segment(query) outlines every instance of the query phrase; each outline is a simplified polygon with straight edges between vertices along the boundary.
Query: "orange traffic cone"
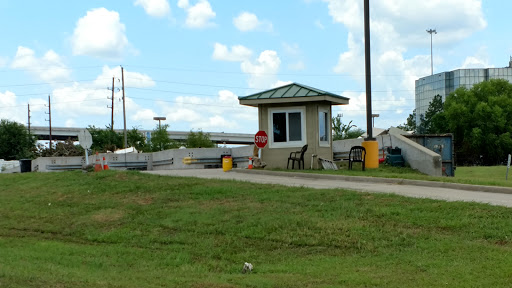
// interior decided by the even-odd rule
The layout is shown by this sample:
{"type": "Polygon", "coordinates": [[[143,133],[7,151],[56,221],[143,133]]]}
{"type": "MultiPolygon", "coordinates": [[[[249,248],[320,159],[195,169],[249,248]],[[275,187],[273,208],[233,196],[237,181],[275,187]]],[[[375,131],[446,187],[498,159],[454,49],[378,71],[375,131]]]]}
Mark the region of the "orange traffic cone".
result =
{"type": "Polygon", "coordinates": [[[253,169],[253,162],[252,157],[249,157],[249,162],[248,169],[253,169]]]}
{"type": "Polygon", "coordinates": [[[102,170],[102,165],[101,167],[99,156],[97,151],[96,153],[96,160],[95,167],[94,171],[97,172],[102,170]]]}
{"type": "Polygon", "coordinates": [[[106,159],[105,158],[104,156],[103,159],[103,170],[109,170],[109,167],[106,159]]]}

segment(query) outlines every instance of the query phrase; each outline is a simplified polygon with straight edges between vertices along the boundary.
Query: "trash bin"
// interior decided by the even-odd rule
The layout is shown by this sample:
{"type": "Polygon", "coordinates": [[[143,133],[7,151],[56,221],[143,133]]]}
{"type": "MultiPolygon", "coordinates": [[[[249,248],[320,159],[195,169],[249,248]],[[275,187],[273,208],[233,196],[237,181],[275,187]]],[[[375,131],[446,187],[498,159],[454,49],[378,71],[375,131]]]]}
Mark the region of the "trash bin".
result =
{"type": "Polygon", "coordinates": [[[21,159],[20,161],[19,159],[20,165],[20,172],[23,173],[27,172],[31,172],[31,164],[32,160],[30,159],[21,159]]]}
{"type": "Polygon", "coordinates": [[[222,167],[224,172],[226,172],[232,169],[233,162],[232,161],[232,157],[230,156],[224,156],[222,160],[222,167]]]}

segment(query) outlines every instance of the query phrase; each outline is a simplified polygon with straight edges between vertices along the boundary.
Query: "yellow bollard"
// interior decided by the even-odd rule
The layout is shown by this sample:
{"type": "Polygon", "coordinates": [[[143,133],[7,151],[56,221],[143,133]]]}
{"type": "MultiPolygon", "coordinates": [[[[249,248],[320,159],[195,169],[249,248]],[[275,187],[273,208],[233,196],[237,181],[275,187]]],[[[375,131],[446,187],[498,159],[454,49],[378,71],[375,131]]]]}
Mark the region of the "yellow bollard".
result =
{"type": "Polygon", "coordinates": [[[366,150],[365,167],[370,169],[375,168],[379,168],[379,157],[378,142],[376,141],[364,141],[363,140],[362,145],[366,150]]]}
{"type": "Polygon", "coordinates": [[[222,163],[223,171],[226,172],[232,169],[232,157],[230,156],[224,156],[222,160],[222,163]]]}

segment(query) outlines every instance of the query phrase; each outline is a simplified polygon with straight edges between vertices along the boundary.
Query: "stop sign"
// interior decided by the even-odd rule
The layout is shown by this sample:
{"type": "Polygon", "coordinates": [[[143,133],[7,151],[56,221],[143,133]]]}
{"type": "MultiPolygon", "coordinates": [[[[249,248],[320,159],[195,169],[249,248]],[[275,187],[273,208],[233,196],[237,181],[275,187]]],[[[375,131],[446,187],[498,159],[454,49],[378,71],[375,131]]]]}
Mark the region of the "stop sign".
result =
{"type": "Polygon", "coordinates": [[[260,149],[265,147],[266,146],[268,141],[268,137],[265,131],[258,131],[255,135],[254,142],[256,146],[256,147],[260,148],[260,149]]]}

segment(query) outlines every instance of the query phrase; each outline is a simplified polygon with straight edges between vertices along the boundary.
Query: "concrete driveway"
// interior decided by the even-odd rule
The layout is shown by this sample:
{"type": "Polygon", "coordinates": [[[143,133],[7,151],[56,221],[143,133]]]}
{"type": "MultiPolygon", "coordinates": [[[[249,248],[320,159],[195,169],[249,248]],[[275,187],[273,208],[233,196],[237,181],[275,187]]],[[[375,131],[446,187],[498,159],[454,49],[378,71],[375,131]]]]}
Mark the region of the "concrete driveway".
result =
{"type": "Polygon", "coordinates": [[[512,188],[470,185],[424,181],[397,179],[328,175],[294,172],[285,172],[258,170],[236,169],[226,172],[221,169],[189,169],[187,170],[173,170],[147,171],[143,173],[171,176],[234,180],[266,184],[276,184],[290,186],[301,186],[319,189],[346,189],[374,193],[389,193],[418,198],[426,198],[450,201],[456,201],[477,202],[500,206],[512,207],[512,188]]]}

